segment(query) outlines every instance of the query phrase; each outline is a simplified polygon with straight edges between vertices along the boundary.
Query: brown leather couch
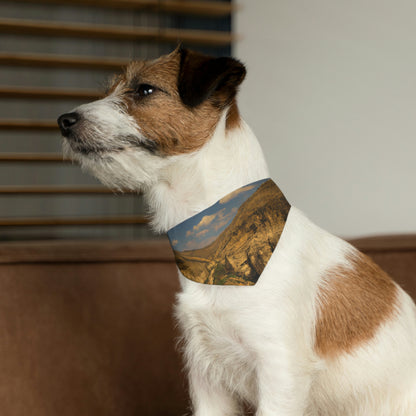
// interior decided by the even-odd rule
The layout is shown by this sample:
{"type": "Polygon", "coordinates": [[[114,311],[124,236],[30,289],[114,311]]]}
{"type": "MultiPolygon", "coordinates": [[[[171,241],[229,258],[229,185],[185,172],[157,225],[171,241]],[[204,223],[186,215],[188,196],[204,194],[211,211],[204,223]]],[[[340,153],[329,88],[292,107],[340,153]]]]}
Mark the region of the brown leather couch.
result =
{"type": "MultiPolygon", "coordinates": [[[[46,242],[0,243],[0,414],[10,416],[104,416],[163,415],[172,416],[188,414],[187,393],[179,356],[174,347],[178,335],[172,317],[172,309],[178,285],[173,257],[166,240],[145,242],[46,242]]],[[[416,235],[371,238],[355,240],[354,244],[372,257],[416,299],[416,235]]]]}

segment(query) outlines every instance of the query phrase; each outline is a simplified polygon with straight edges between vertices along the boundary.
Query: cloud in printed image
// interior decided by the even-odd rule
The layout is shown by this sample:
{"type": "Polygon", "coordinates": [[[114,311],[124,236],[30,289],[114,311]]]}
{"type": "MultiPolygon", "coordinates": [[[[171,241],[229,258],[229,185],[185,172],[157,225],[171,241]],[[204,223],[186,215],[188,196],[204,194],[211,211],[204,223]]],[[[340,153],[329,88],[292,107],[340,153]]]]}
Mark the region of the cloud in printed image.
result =
{"type": "Polygon", "coordinates": [[[237,190],[223,198],[214,205],[170,230],[168,234],[174,249],[178,251],[192,250],[206,247],[214,241],[231,223],[237,213],[239,208],[259,187],[265,181],[260,181],[237,190]]]}
{"type": "Polygon", "coordinates": [[[248,185],[248,186],[241,188],[237,190],[218,201],[221,204],[225,204],[227,203],[234,198],[235,198],[241,193],[243,193],[251,190],[255,188],[255,185],[248,185]]]}

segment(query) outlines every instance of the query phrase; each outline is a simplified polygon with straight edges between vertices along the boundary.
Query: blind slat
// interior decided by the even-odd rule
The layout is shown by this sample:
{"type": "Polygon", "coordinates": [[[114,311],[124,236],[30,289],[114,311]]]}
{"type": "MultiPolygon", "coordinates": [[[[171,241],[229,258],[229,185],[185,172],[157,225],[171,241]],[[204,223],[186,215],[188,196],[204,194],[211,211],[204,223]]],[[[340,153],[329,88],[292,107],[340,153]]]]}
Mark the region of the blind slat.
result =
{"type": "Polygon", "coordinates": [[[183,29],[159,28],[138,28],[136,27],[128,28],[120,26],[106,25],[93,25],[58,22],[41,21],[14,19],[0,19],[0,32],[7,33],[11,33],[21,35],[25,34],[36,35],[61,37],[94,38],[124,40],[141,40],[145,41],[173,43],[183,42],[193,44],[212,46],[222,46],[231,44],[234,39],[233,35],[229,32],[183,29]]]}
{"type": "Polygon", "coordinates": [[[64,159],[62,154],[56,153],[0,153],[0,162],[64,162],[69,160],[64,159]]]}
{"type": "Polygon", "coordinates": [[[77,226],[94,225],[124,225],[143,224],[147,224],[148,220],[144,216],[132,215],[127,215],[125,216],[90,217],[62,217],[58,218],[54,217],[30,218],[0,218],[0,226],[14,227],[25,226],[72,226],[79,225],[77,226]]]}
{"type": "Polygon", "coordinates": [[[0,65],[38,67],[67,68],[92,69],[97,69],[117,71],[123,67],[128,65],[129,60],[125,59],[107,58],[91,58],[79,56],[65,56],[42,54],[13,53],[5,52],[0,52],[0,65]]]}
{"type": "Polygon", "coordinates": [[[213,17],[221,17],[230,15],[235,9],[232,4],[214,1],[174,0],[40,0],[17,0],[21,2],[37,3],[81,5],[86,6],[108,7],[110,8],[125,9],[140,10],[153,12],[189,14],[213,17]]]}
{"type": "Polygon", "coordinates": [[[0,86],[0,98],[13,98],[36,99],[65,99],[88,100],[94,100],[103,96],[102,92],[95,90],[77,90],[48,88],[12,87],[0,86]]]}
{"type": "Polygon", "coordinates": [[[5,130],[37,130],[35,131],[42,130],[58,130],[58,126],[56,121],[52,120],[21,120],[17,119],[9,120],[5,119],[1,120],[0,118],[0,129],[5,130]]]}
{"type": "Polygon", "coordinates": [[[0,186],[0,195],[38,195],[42,194],[51,195],[56,195],[63,194],[61,195],[82,194],[88,195],[105,194],[117,194],[118,196],[122,195],[133,194],[139,194],[132,192],[128,191],[121,193],[121,192],[106,188],[102,186],[48,186],[0,186]]]}

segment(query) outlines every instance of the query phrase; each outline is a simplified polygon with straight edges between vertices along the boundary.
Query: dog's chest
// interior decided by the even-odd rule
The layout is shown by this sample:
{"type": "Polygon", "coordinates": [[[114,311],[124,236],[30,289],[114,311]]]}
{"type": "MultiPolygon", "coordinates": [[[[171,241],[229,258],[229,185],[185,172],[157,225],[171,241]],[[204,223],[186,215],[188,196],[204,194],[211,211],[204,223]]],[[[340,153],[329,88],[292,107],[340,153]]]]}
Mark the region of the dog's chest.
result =
{"type": "Polygon", "coordinates": [[[224,384],[247,395],[252,388],[254,373],[255,359],[247,344],[245,339],[247,335],[241,324],[241,319],[235,309],[216,305],[201,305],[187,293],[183,293],[178,296],[176,308],[176,315],[182,330],[186,359],[188,365],[193,368],[198,368],[200,373],[205,375],[213,383],[224,384]]]}

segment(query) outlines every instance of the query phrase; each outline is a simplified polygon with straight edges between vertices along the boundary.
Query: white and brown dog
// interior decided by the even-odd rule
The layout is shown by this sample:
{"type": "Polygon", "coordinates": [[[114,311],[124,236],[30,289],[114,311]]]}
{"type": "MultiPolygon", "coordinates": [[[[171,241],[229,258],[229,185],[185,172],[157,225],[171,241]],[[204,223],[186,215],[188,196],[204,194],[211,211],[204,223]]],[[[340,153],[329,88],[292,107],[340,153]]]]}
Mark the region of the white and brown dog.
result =
{"type": "MultiPolygon", "coordinates": [[[[240,414],[242,402],[250,403],[258,416],[416,416],[416,308],[410,297],[370,260],[347,243],[317,227],[296,208],[291,207],[278,244],[257,283],[251,286],[222,286],[197,283],[179,274],[182,290],[177,299],[177,314],[184,336],[184,350],[194,414],[198,416],[228,416],[240,414]]],[[[79,107],[59,118],[66,153],[111,188],[142,191],[150,209],[153,228],[159,232],[164,232],[209,207],[225,195],[248,184],[268,177],[268,168],[255,136],[239,115],[235,99],[238,87],[245,77],[245,66],[231,58],[213,58],[180,48],[154,61],[132,62],[123,74],[115,79],[105,98],[79,107]]]]}

